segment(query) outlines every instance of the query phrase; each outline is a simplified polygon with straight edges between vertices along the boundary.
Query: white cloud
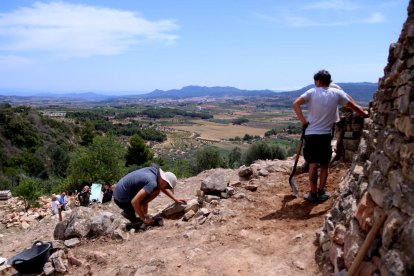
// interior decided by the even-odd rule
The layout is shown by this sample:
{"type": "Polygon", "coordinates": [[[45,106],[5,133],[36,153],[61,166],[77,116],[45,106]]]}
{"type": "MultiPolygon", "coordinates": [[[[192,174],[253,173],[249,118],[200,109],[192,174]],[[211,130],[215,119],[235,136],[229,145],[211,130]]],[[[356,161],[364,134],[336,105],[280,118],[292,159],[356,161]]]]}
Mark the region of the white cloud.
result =
{"type": "Polygon", "coordinates": [[[359,6],[358,6],[354,4],[349,1],[341,0],[327,0],[325,1],[320,1],[312,3],[307,4],[303,6],[302,5],[302,9],[313,9],[332,10],[346,10],[346,11],[359,9],[359,6]]]}
{"type": "Polygon", "coordinates": [[[115,55],[120,54],[132,46],[143,41],[156,40],[168,43],[174,42],[179,36],[170,33],[179,27],[173,20],[149,21],[135,12],[83,5],[75,5],[62,2],[41,3],[37,2],[33,6],[20,8],[12,12],[0,14],[0,39],[0,50],[7,51],[41,51],[67,57],[85,57],[97,55],[115,55]]]}
{"type": "Polygon", "coordinates": [[[371,16],[364,21],[365,23],[374,24],[381,23],[385,21],[385,18],[382,13],[378,12],[374,12],[376,13],[371,14],[371,16]]]}

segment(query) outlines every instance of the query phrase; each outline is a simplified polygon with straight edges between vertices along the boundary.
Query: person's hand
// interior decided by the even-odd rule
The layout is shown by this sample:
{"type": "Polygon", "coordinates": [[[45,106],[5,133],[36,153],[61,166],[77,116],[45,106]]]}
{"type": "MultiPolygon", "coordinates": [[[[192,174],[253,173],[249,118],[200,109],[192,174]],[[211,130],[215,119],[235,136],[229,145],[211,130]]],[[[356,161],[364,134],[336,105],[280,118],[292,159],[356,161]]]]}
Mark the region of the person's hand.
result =
{"type": "Polygon", "coordinates": [[[148,216],[149,217],[146,216],[143,221],[144,223],[144,224],[148,225],[152,225],[154,222],[152,218],[148,216]]]}
{"type": "Polygon", "coordinates": [[[177,198],[176,201],[176,203],[180,203],[185,204],[187,203],[187,199],[177,198]]]}
{"type": "Polygon", "coordinates": [[[305,128],[309,125],[309,121],[305,121],[301,122],[301,124],[302,130],[307,129],[305,128]]]}

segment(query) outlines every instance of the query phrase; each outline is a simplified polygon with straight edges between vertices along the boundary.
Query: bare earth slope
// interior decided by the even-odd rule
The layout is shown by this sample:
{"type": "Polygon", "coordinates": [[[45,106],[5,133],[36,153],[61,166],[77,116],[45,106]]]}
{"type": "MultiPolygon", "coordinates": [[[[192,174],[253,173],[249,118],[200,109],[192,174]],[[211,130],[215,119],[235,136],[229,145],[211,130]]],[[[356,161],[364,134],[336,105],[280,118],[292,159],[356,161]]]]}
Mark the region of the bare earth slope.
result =
{"type": "MultiPolygon", "coordinates": [[[[80,245],[70,250],[74,256],[84,263],[80,266],[71,266],[68,275],[242,275],[321,275],[319,264],[321,260],[317,251],[315,231],[322,227],[324,215],[332,205],[332,199],[320,205],[309,204],[303,200],[303,194],[308,191],[307,174],[295,176],[302,198],[292,198],[288,180],[289,174],[278,172],[272,172],[268,176],[259,178],[256,183],[260,187],[254,192],[236,187],[236,194],[241,191],[247,197],[238,199],[234,198],[222,199],[216,209],[220,219],[207,221],[203,224],[173,220],[165,220],[165,227],[153,228],[144,232],[130,233],[126,242],[103,237],[82,240],[80,245]]],[[[26,230],[2,229],[0,256],[10,258],[32,244],[36,240],[52,240],[53,223],[49,218],[41,221],[26,230]]],[[[181,182],[177,192],[181,197],[194,198],[202,180],[209,172],[204,172],[199,175],[181,182]]],[[[345,166],[331,169],[328,181],[328,191],[334,192],[346,170],[345,166]]],[[[152,213],[162,209],[169,200],[165,197],[158,197],[150,208],[152,213]]],[[[113,204],[105,206],[98,206],[118,215],[120,210],[113,204]]]]}

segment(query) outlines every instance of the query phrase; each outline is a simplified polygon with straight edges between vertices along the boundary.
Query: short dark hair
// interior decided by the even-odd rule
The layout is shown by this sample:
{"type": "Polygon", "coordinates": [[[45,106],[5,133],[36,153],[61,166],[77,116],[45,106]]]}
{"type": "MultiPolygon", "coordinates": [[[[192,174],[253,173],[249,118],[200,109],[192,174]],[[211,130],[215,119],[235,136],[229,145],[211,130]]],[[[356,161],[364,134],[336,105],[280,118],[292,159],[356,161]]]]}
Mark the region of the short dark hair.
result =
{"type": "Polygon", "coordinates": [[[330,73],[326,70],[319,70],[314,76],[314,81],[319,80],[321,81],[323,85],[329,85],[331,82],[331,77],[330,73]]]}

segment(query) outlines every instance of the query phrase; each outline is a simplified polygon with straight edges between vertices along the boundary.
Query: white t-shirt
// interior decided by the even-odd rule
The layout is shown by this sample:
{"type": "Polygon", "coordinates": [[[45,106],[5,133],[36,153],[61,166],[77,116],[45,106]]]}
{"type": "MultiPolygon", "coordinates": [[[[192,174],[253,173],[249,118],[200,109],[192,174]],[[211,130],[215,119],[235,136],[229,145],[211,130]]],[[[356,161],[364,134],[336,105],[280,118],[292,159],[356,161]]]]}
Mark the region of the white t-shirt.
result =
{"type": "Polygon", "coordinates": [[[338,105],[345,106],[349,101],[346,93],[341,90],[334,88],[327,88],[317,87],[310,89],[300,96],[306,101],[304,102],[308,104],[309,112],[307,119],[309,121],[309,125],[306,130],[305,135],[318,134],[330,134],[333,125],[337,119],[337,109],[338,105]]]}
{"type": "Polygon", "coordinates": [[[59,201],[55,200],[57,201],[53,201],[51,202],[52,214],[55,215],[59,212],[58,211],[59,201]]]}

